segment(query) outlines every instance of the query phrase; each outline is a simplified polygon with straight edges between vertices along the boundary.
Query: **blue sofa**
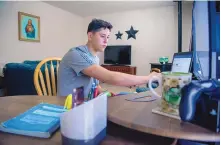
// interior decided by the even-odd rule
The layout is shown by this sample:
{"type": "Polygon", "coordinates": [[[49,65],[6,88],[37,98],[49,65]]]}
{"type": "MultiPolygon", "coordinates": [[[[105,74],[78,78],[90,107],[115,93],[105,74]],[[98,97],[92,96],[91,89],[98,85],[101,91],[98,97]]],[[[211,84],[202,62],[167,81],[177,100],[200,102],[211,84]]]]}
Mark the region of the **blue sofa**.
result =
{"type": "MultiPolygon", "coordinates": [[[[35,89],[33,80],[34,72],[36,67],[40,61],[40,60],[35,61],[27,60],[22,63],[7,63],[3,71],[4,73],[4,79],[6,91],[6,95],[8,96],[21,95],[37,95],[36,89],[35,89]]],[[[41,69],[44,76],[44,65],[41,69]]],[[[57,75],[55,70],[55,72],[55,78],[57,75]]],[[[54,62],[52,63],[56,65],[56,62],[54,62]]],[[[55,67],[56,69],[56,66],[55,67]]]]}
{"type": "Polygon", "coordinates": [[[36,95],[37,93],[34,86],[33,79],[34,71],[37,65],[40,61],[25,61],[22,63],[7,63],[3,71],[4,75],[4,81],[6,90],[6,94],[7,96],[20,95],[36,95]]]}

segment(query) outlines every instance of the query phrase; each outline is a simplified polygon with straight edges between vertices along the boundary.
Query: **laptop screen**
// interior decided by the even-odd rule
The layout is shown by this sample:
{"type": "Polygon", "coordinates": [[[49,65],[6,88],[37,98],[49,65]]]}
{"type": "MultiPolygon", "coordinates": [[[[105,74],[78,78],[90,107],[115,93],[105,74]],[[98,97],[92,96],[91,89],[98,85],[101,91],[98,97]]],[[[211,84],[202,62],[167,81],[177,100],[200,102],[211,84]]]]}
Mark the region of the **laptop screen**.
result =
{"type": "Polygon", "coordinates": [[[181,52],[179,53],[175,53],[173,57],[172,67],[171,71],[174,72],[182,72],[186,73],[190,72],[190,71],[192,60],[193,55],[192,52],[181,52]]]}

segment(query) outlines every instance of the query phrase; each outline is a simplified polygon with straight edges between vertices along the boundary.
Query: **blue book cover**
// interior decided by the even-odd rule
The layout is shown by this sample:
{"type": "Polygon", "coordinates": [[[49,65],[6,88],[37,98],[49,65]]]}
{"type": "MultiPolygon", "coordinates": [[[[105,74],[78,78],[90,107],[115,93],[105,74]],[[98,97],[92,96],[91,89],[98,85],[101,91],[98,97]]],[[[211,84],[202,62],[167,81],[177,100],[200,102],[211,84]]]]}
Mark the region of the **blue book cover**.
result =
{"type": "Polygon", "coordinates": [[[60,115],[65,112],[68,111],[62,106],[45,103],[41,103],[29,109],[25,112],[17,116],[6,121],[1,123],[0,127],[0,131],[17,134],[31,136],[45,138],[49,138],[53,132],[54,132],[59,128],[60,124],[60,115]]]}

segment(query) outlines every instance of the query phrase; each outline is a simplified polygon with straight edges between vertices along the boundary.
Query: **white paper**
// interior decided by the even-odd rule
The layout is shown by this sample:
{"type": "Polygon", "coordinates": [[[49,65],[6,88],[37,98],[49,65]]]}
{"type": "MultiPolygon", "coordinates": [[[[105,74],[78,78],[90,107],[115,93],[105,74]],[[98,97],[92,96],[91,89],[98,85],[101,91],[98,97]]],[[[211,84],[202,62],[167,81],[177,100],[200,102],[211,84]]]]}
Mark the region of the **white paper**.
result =
{"type": "Polygon", "coordinates": [[[80,140],[87,140],[92,139],[102,131],[107,125],[107,93],[104,93],[89,101],[84,103],[79,106],[74,108],[69,111],[62,114],[60,122],[61,126],[61,131],[62,135],[71,139],[80,140]]]}

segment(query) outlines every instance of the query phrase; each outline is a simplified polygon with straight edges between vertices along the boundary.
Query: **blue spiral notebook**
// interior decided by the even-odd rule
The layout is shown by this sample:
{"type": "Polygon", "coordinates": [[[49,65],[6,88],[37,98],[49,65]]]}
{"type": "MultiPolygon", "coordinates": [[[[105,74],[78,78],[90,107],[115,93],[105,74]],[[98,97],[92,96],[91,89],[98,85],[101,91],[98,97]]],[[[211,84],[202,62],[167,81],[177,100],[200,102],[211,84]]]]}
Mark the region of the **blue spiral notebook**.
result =
{"type": "Polygon", "coordinates": [[[1,123],[0,127],[0,131],[5,132],[29,136],[44,138],[49,138],[52,134],[54,132],[59,128],[60,124],[60,115],[65,112],[68,111],[62,106],[45,103],[41,103],[29,109],[25,112],[17,116],[6,121],[1,123]]]}

